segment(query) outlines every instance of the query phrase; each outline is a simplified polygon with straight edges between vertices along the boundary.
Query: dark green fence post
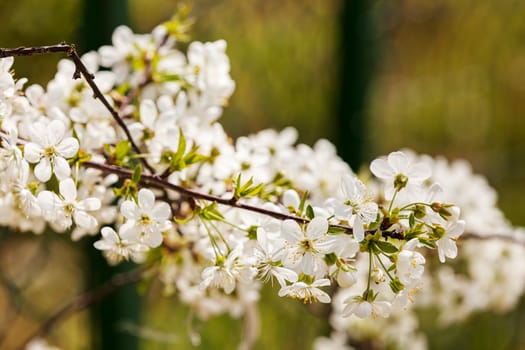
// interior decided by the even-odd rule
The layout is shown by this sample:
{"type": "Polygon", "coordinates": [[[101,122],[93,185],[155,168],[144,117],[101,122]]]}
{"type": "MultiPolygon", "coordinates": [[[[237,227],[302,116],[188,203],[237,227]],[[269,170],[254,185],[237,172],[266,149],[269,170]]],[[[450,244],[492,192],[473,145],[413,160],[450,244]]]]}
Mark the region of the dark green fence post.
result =
{"type": "MultiPolygon", "coordinates": [[[[138,339],[134,336],[123,331],[121,326],[123,321],[134,322],[138,323],[140,316],[140,299],[137,293],[136,285],[128,285],[120,289],[115,293],[107,297],[100,303],[91,307],[91,327],[93,343],[91,348],[99,350],[133,350],[138,348],[138,339]]],[[[101,45],[110,44],[113,30],[119,25],[123,24],[128,25],[129,21],[127,0],[84,0],[83,24],[79,38],[80,53],[98,49],[101,45]]],[[[110,279],[114,275],[132,269],[132,264],[122,264],[116,267],[110,267],[100,253],[92,245],[96,238],[87,243],[88,275],[88,283],[90,287],[95,287],[110,279]]]]}
{"type": "Polygon", "coordinates": [[[347,0],[343,2],[341,17],[340,66],[339,75],[340,79],[339,90],[338,113],[336,143],[341,156],[345,161],[349,163],[353,170],[357,172],[365,157],[366,137],[366,129],[367,125],[365,117],[366,98],[374,67],[373,28],[373,22],[371,16],[371,7],[374,2],[369,0],[347,0]]]}

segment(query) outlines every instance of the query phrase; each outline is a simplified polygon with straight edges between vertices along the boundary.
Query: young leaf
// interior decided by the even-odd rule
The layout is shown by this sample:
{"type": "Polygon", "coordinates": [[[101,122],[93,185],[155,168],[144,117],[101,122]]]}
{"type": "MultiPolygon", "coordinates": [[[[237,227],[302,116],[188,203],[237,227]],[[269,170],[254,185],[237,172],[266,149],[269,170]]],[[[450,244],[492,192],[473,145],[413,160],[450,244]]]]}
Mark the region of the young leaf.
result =
{"type": "Polygon", "coordinates": [[[314,211],[311,205],[307,205],[306,209],[306,213],[305,213],[307,218],[311,220],[315,217],[314,211]]]}
{"type": "Polygon", "coordinates": [[[132,181],[136,184],[138,184],[140,180],[142,172],[142,168],[141,164],[138,164],[135,168],[132,177],[132,181]]]}
{"type": "Polygon", "coordinates": [[[374,244],[383,252],[389,254],[396,253],[398,250],[398,248],[392,244],[386,241],[378,241],[374,244]]]}

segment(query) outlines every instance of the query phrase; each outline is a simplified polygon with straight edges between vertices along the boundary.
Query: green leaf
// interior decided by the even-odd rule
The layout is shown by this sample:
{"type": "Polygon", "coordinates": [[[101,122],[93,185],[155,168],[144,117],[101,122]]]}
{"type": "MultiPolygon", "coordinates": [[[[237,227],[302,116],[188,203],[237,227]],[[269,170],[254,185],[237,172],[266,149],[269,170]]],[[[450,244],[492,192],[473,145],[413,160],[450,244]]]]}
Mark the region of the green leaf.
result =
{"type": "Polygon", "coordinates": [[[341,234],[346,232],[346,230],[342,228],[339,227],[329,226],[328,230],[328,234],[341,234]]]}
{"type": "Polygon", "coordinates": [[[422,238],[418,238],[419,242],[424,245],[428,247],[428,248],[435,249],[435,245],[430,241],[426,239],[422,238]]]}
{"type": "Polygon", "coordinates": [[[200,209],[199,214],[199,216],[203,219],[207,220],[222,221],[224,220],[224,216],[218,211],[217,207],[217,203],[216,202],[206,207],[200,209]]]}
{"type": "Polygon", "coordinates": [[[249,227],[247,231],[248,235],[246,236],[251,240],[257,240],[257,232],[258,226],[253,225],[249,227]]]}
{"type": "Polygon", "coordinates": [[[253,177],[250,178],[246,183],[242,184],[241,174],[239,174],[234,182],[234,197],[238,199],[241,198],[254,197],[261,193],[264,188],[264,184],[260,184],[253,186],[253,177]]]}
{"type": "Polygon", "coordinates": [[[123,160],[128,154],[130,147],[129,141],[125,140],[118,142],[117,145],[115,147],[115,158],[119,161],[123,160]]]}
{"type": "Polygon", "coordinates": [[[414,214],[412,211],[409,216],[409,226],[412,227],[413,227],[415,223],[415,219],[414,214]]]}
{"type": "Polygon", "coordinates": [[[308,197],[309,197],[309,193],[310,192],[306,191],[301,199],[298,209],[298,210],[301,214],[304,209],[305,204],[308,197]]]}
{"type": "Polygon", "coordinates": [[[179,129],[179,141],[177,150],[174,156],[174,158],[178,161],[183,158],[184,153],[186,149],[186,140],[184,135],[182,129],[179,129]]]}
{"type": "Polygon", "coordinates": [[[311,205],[307,205],[306,209],[306,213],[305,213],[307,218],[311,220],[315,217],[314,211],[311,205]]]}
{"type": "Polygon", "coordinates": [[[324,257],[324,259],[327,265],[330,266],[334,265],[336,263],[338,259],[336,254],[334,253],[329,253],[331,254],[326,254],[324,257]]]}
{"type": "Polygon", "coordinates": [[[243,197],[252,197],[256,196],[261,193],[264,188],[264,184],[260,184],[251,188],[244,192],[243,193],[243,197]]]}
{"type": "Polygon", "coordinates": [[[403,290],[404,289],[404,285],[403,284],[399,279],[400,278],[396,278],[392,280],[391,280],[390,284],[389,284],[392,291],[396,294],[397,294],[403,290]]]}
{"type": "Polygon", "coordinates": [[[386,241],[376,241],[375,244],[381,251],[385,253],[390,254],[398,252],[398,248],[392,244],[386,241]]]}
{"type": "Polygon", "coordinates": [[[140,180],[142,172],[142,168],[141,164],[138,164],[135,168],[132,177],[132,181],[136,184],[138,184],[140,180]]]}

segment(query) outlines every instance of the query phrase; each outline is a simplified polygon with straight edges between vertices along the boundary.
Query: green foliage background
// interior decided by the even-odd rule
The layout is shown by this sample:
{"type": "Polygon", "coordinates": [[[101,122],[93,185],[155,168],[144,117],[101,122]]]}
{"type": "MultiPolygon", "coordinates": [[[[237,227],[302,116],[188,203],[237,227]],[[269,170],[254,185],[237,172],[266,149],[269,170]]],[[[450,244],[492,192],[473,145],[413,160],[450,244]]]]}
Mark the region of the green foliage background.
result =
{"type": "MultiPolygon", "coordinates": [[[[485,174],[500,194],[500,205],[514,224],[525,225],[525,161],[525,123],[523,115],[525,108],[525,20],[525,3],[513,0],[487,1],[464,0],[400,1],[374,0],[371,13],[376,29],[369,41],[377,47],[376,70],[366,104],[368,159],[404,147],[427,153],[469,159],[477,173],[485,174]]],[[[301,142],[312,143],[320,137],[334,139],[338,71],[339,15],[343,0],[270,0],[255,2],[239,0],[193,1],[196,23],[193,38],[199,40],[226,39],[237,88],[223,119],[226,129],[233,135],[242,135],[268,127],[279,128],[292,124],[299,129],[301,142]]],[[[0,248],[1,281],[0,294],[0,334],[0,348],[9,348],[51,312],[86,287],[81,273],[85,257],[64,237],[48,237],[35,240],[27,235],[14,238],[2,233],[0,248]],[[24,276],[36,266],[40,269],[35,274],[24,276]],[[46,264],[34,264],[43,258],[46,264]]],[[[64,41],[77,42],[84,3],[80,0],[1,0],[0,5],[0,47],[44,45],[64,41]]],[[[525,323],[523,306],[506,315],[478,314],[468,325],[436,330],[431,317],[425,318],[425,326],[431,337],[431,347],[435,349],[525,349],[524,336],[519,334],[525,323]]],[[[262,333],[256,349],[302,349],[308,347],[315,335],[327,332],[322,309],[307,309],[292,301],[278,300],[271,291],[265,290],[262,305],[262,333]]],[[[157,298],[158,289],[154,287],[144,306],[142,349],[189,349],[187,319],[189,313],[172,298],[157,298]],[[175,336],[173,345],[153,340],[151,330],[175,336]]],[[[133,27],[138,31],[149,31],[155,25],[171,16],[179,3],[172,0],[129,0],[129,6],[133,27]]],[[[203,332],[201,349],[234,349],[242,331],[241,322],[222,317],[207,324],[195,324],[196,330],[203,332]]],[[[87,313],[80,313],[55,330],[50,339],[65,349],[89,349],[89,335],[86,331],[87,313]]],[[[59,56],[17,58],[16,75],[29,77],[32,82],[45,83],[54,73],[59,56]]],[[[137,325],[123,325],[123,332],[137,325]]]]}

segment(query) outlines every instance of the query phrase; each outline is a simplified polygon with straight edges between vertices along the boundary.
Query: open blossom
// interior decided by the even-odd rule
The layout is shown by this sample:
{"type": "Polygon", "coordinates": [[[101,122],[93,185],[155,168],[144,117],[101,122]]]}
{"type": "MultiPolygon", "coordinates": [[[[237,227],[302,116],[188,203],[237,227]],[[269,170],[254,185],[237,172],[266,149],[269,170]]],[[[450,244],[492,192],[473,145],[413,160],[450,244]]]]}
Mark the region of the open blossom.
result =
{"type": "Polygon", "coordinates": [[[372,161],[370,168],[373,174],[377,177],[386,182],[385,195],[387,199],[391,199],[393,197],[395,190],[399,191],[404,188],[409,188],[415,186],[419,186],[427,179],[431,176],[431,169],[426,163],[417,163],[413,164],[405,153],[397,151],[390,153],[386,159],[379,158],[372,161]]]}
{"type": "Polygon", "coordinates": [[[346,175],[342,177],[341,185],[341,189],[344,201],[343,203],[331,201],[332,205],[334,205],[336,214],[349,221],[353,229],[353,235],[358,242],[363,240],[365,231],[364,226],[376,220],[378,212],[378,205],[370,199],[367,195],[366,187],[364,185],[356,176],[346,175]]]}
{"type": "Polygon", "coordinates": [[[11,184],[13,193],[21,210],[22,210],[25,215],[32,216],[37,216],[41,215],[41,209],[37,199],[32,192],[28,184],[30,172],[28,163],[24,160],[21,160],[18,167],[16,169],[18,170],[11,180],[11,184]]]}
{"type": "Polygon", "coordinates": [[[296,299],[302,300],[305,304],[314,302],[318,301],[324,303],[329,303],[331,300],[330,296],[325,292],[318,287],[323,287],[331,285],[329,279],[318,279],[311,283],[310,284],[302,281],[299,281],[287,286],[282,287],[279,291],[278,295],[282,297],[287,296],[296,299]]]}
{"type": "Polygon", "coordinates": [[[105,256],[111,264],[115,264],[123,260],[129,260],[130,258],[134,260],[141,260],[142,253],[146,252],[149,248],[143,244],[135,242],[131,242],[121,239],[119,235],[110,227],[103,227],[101,231],[102,238],[94,243],[95,248],[103,251],[105,256]]]}
{"type": "Polygon", "coordinates": [[[445,263],[445,256],[453,260],[457,255],[457,250],[456,241],[463,232],[465,227],[465,221],[461,220],[455,220],[449,219],[446,223],[444,227],[444,232],[441,238],[436,241],[438,252],[440,262],[445,263]]]}
{"type": "Polygon", "coordinates": [[[138,203],[131,200],[124,201],[121,206],[121,211],[127,221],[121,228],[121,236],[125,239],[134,242],[141,242],[152,248],[159,246],[163,239],[162,232],[171,229],[171,223],[169,220],[171,216],[171,210],[168,204],[164,202],[155,203],[155,197],[152,191],[145,189],[141,189],[138,194],[138,203]]]}
{"type": "Polygon", "coordinates": [[[238,282],[247,282],[251,280],[256,270],[252,268],[240,261],[240,256],[241,252],[237,250],[234,250],[225,258],[219,255],[214,266],[209,266],[202,271],[202,281],[200,285],[203,290],[209,287],[220,288],[227,294],[231,294],[235,289],[238,282]]]}
{"type": "Polygon", "coordinates": [[[416,281],[420,280],[423,274],[424,270],[425,259],[422,254],[414,250],[417,248],[418,240],[417,238],[414,238],[404,245],[402,251],[398,254],[397,265],[397,275],[399,279],[403,284],[407,285],[416,281]]]}
{"type": "Polygon", "coordinates": [[[265,282],[269,280],[273,277],[277,280],[282,287],[286,285],[286,281],[295,282],[298,280],[298,276],[296,272],[287,268],[280,266],[281,259],[285,256],[286,252],[284,242],[282,239],[270,239],[265,231],[260,227],[257,232],[257,240],[258,244],[255,249],[256,267],[258,271],[258,277],[265,281],[265,282]]]}
{"type": "Polygon", "coordinates": [[[101,203],[98,198],[88,198],[77,201],[77,189],[73,180],[69,178],[59,182],[59,188],[60,196],[53,192],[49,191],[43,191],[38,194],[38,201],[42,209],[44,215],[52,222],[58,224],[59,227],[66,229],[70,227],[74,221],[78,227],[89,229],[93,229],[98,225],[97,220],[91,215],[87,211],[94,211],[100,209],[101,203]]]}
{"type": "Polygon", "coordinates": [[[390,302],[384,301],[379,301],[375,300],[371,301],[364,300],[361,296],[353,296],[348,298],[343,302],[347,305],[344,308],[342,313],[344,317],[348,317],[352,314],[360,318],[377,317],[377,316],[386,317],[390,315],[391,308],[392,306],[390,302]]]}
{"type": "Polygon", "coordinates": [[[286,242],[288,254],[282,263],[287,267],[291,267],[308,275],[316,276],[320,276],[324,274],[326,269],[326,264],[323,259],[325,254],[331,253],[327,235],[328,227],[328,223],[326,219],[320,217],[316,217],[308,224],[305,231],[296,221],[290,220],[285,220],[282,224],[282,235],[286,242]]]}
{"type": "Polygon", "coordinates": [[[37,122],[31,129],[31,141],[26,144],[24,148],[24,157],[28,162],[37,164],[34,170],[35,175],[40,181],[45,182],[49,180],[53,172],[60,181],[70,176],[71,170],[69,165],[66,159],[72,157],[78,152],[79,144],[75,138],[71,137],[64,137],[66,133],[66,128],[63,122],[59,120],[53,120],[47,126],[37,122]]]}

